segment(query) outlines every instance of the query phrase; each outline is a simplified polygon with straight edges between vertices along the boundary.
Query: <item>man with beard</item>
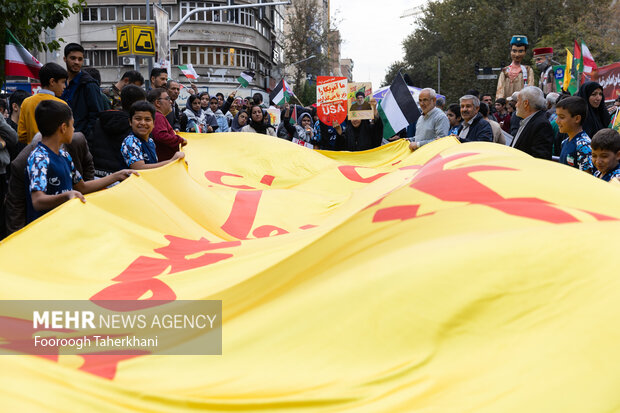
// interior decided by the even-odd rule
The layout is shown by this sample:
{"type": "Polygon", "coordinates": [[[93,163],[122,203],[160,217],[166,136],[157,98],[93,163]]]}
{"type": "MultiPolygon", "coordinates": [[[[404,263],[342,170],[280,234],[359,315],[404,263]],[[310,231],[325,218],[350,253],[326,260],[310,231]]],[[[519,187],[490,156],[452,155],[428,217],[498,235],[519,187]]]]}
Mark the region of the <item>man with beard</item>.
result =
{"type": "Polygon", "coordinates": [[[499,75],[496,94],[496,98],[505,98],[521,90],[525,85],[534,86],[535,82],[533,69],[529,66],[523,65],[521,63],[526,54],[528,43],[527,37],[523,35],[516,35],[512,37],[510,44],[510,52],[512,61],[511,65],[503,68],[499,75]]]}
{"type": "Polygon", "coordinates": [[[81,70],[84,63],[84,48],[80,45],[76,43],[70,43],[65,46],[64,53],[64,59],[68,74],[67,85],[61,97],[72,109],[75,132],[81,132],[87,137],[94,126],[100,112],[105,110],[102,103],[100,88],[95,79],[87,73],[81,70]]]}
{"type": "Polygon", "coordinates": [[[556,87],[552,63],[553,49],[550,47],[544,47],[542,48],[537,48],[533,50],[534,59],[536,67],[540,70],[541,74],[539,82],[539,87],[543,92],[546,95],[552,92],[556,92],[556,87]]]}
{"type": "Polygon", "coordinates": [[[180,129],[180,117],[182,112],[176,102],[180,93],[180,83],[174,80],[168,80],[166,87],[169,98],[170,97],[172,105],[172,109],[170,113],[166,117],[174,131],[178,132],[180,129]]]}

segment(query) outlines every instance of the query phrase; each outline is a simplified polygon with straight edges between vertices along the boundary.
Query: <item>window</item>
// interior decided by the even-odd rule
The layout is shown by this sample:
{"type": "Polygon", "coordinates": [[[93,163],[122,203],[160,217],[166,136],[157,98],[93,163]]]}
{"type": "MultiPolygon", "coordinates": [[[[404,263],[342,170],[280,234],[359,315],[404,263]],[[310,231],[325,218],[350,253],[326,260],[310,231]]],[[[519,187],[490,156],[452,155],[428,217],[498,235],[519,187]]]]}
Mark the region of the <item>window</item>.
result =
{"type": "Polygon", "coordinates": [[[82,12],[82,22],[99,22],[116,21],[116,7],[86,7],[82,12]]]}
{"type": "Polygon", "coordinates": [[[273,18],[274,26],[276,33],[280,32],[280,33],[284,31],[284,20],[282,16],[279,12],[274,10],[273,18]]]}
{"type": "Polygon", "coordinates": [[[117,66],[119,63],[117,54],[117,50],[85,50],[85,59],[89,59],[89,67],[102,67],[117,66]]]}
{"type": "MultiPolygon", "coordinates": [[[[193,14],[187,21],[206,22],[226,22],[228,17],[225,17],[223,10],[217,10],[215,11],[204,11],[193,14]]],[[[216,4],[197,1],[182,1],[181,4],[181,18],[182,18],[191,11],[198,8],[203,8],[207,7],[220,6],[221,4],[216,4]]]]}
{"type": "MultiPolygon", "coordinates": [[[[123,9],[123,15],[124,21],[130,22],[135,21],[146,22],[146,6],[125,6],[123,9]]],[[[163,5],[162,8],[169,14],[170,21],[174,20],[173,10],[173,6],[169,5],[163,5]]],[[[154,23],[154,16],[153,9],[151,6],[150,20],[154,23]]]]}
{"type": "Polygon", "coordinates": [[[254,18],[254,10],[250,9],[240,9],[239,12],[239,22],[238,24],[245,26],[251,27],[253,26],[254,18]]]}
{"type": "Polygon", "coordinates": [[[146,21],[146,6],[126,6],[123,8],[124,16],[123,15],[124,21],[146,21]]]}
{"type": "Polygon", "coordinates": [[[179,46],[180,65],[191,63],[197,66],[212,66],[235,67],[246,69],[250,68],[255,69],[256,52],[249,50],[223,47],[201,46],[179,46]]]}

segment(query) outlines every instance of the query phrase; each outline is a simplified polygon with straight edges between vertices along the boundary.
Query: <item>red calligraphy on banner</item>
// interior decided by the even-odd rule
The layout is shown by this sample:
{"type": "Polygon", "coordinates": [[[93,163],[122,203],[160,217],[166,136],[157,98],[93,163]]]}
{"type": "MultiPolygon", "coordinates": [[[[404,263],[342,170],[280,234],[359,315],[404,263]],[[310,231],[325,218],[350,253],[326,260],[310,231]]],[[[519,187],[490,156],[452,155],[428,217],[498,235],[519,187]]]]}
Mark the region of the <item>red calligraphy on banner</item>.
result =
{"type": "Polygon", "coordinates": [[[169,267],[169,274],[207,266],[234,256],[230,253],[212,252],[212,251],[241,245],[239,241],[213,243],[204,238],[197,240],[190,240],[168,235],[164,237],[170,242],[168,246],[154,250],[165,258],[159,258],[140,256],[129,265],[123,272],[113,279],[117,283],[107,287],[94,295],[90,299],[102,307],[117,311],[129,311],[143,309],[158,305],[157,301],[171,301],[176,299],[176,294],[166,283],[154,277],[162,276],[169,267]],[[105,303],[110,300],[133,300],[126,306],[113,301],[105,303]],[[149,293],[151,298],[140,299],[149,293]],[[205,254],[194,256],[202,252],[205,254]]]}
{"type": "Polygon", "coordinates": [[[337,168],[342,174],[344,176],[351,181],[355,182],[364,183],[370,183],[388,174],[386,173],[380,173],[364,178],[359,174],[358,169],[371,169],[365,167],[350,165],[342,165],[337,168]]]}
{"type": "MultiPolygon", "coordinates": [[[[4,316],[0,316],[0,336],[4,340],[0,344],[0,348],[10,350],[17,353],[34,355],[41,358],[54,362],[59,362],[59,352],[58,347],[52,346],[47,346],[43,349],[36,348],[33,339],[33,333],[47,333],[51,332],[62,333],[68,333],[77,332],[76,330],[66,329],[40,328],[33,328],[33,324],[32,320],[4,316]],[[47,354],[37,354],[42,352],[47,354]]],[[[107,351],[84,354],[76,354],[76,356],[83,359],[83,363],[78,369],[91,374],[107,379],[111,380],[115,377],[118,365],[121,361],[149,354],[151,352],[144,350],[123,350],[121,351],[107,351]]],[[[94,336],[89,336],[79,335],[80,338],[84,337],[92,340],[94,336]]],[[[45,334],[45,338],[51,338],[56,336],[45,334]]]]}
{"type": "MultiPolygon", "coordinates": [[[[463,202],[473,205],[484,205],[510,215],[538,220],[554,224],[581,222],[577,218],[550,202],[535,197],[511,198],[504,197],[472,177],[469,173],[485,171],[519,171],[513,168],[490,165],[479,165],[459,167],[446,169],[446,163],[477,155],[479,153],[463,153],[445,157],[438,155],[433,158],[420,169],[411,182],[410,187],[447,202],[463,202]]],[[[419,204],[406,205],[390,207],[378,210],[373,217],[373,222],[383,222],[391,220],[403,220],[416,218],[432,214],[418,215],[419,204]]],[[[578,210],[590,215],[600,222],[619,219],[590,211],[578,210]]]]}
{"type": "MultiPolygon", "coordinates": [[[[205,174],[206,179],[213,183],[224,186],[237,189],[244,190],[252,190],[257,188],[251,186],[245,185],[235,185],[224,183],[223,181],[223,177],[243,178],[243,176],[235,174],[219,171],[206,171],[205,174]]],[[[261,178],[260,183],[267,186],[271,186],[276,176],[270,175],[265,175],[261,178]]]]}

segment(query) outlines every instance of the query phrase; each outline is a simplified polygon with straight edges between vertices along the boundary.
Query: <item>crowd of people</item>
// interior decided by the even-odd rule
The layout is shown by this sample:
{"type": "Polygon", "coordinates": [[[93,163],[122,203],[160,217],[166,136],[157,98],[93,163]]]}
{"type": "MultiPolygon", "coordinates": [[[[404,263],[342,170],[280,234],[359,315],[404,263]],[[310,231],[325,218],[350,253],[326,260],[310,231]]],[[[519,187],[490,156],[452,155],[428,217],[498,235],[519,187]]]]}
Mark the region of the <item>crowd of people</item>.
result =
{"type": "MultiPolygon", "coordinates": [[[[41,215],[72,198],[84,199],[83,194],[102,189],[125,179],[138,170],[158,167],[185,157],[181,149],[188,142],[178,132],[202,133],[250,132],[303,143],[317,149],[353,151],[368,150],[399,139],[408,139],[412,152],[436,139],[451,135],[463,142],[484,141],[511,146],[535,157],[550,160],[555,156],[560,162],[582,170],[607,181],[620,176],[620,134],[609,127],[611,110],[606,110],[601,85],[592,81],[583,84],[576,95],[552,92],[544,93],[545,85],[533,86],[529,67],[521,69],[518,57],[524,54],[522,44],[511,42],[512,65],[507,69],[495,97],[469,90],[455,103],[449,105],[430,88],[422,89],[418,98],[420,114],[416,122],[391,137],[384,138],[384,126],[374,98],[359,104],[372,111],[372,119],[347,119],[327,125],[318,119],[316,106],[286,103],[281,107],[273,106],[281,111],[279,124],[273,124],[262,94],[240,98],[235,91],[229,95],[201,93],[194,84],[183,108],[178,105],[181,83],[170,79],[165,69],[157,68],[150,73],[150,89],[144,90],[144,77],[137,71],[127,71],[117,83],[102,89],[99,71],[84,67],[84,48],[72,42],[64,48],[65,67],[55,63],[46,63],[40,70],[41,89],[33,95],[18,89],[6,100],[0,98],[0,108],[6,115],[0,117],[0,194],[1,200],[0,235],[5,236],[18,230],[41,215]],[[503,97],[506,90],[512,95],[503,97]]],[[[620,97],[614,104],[620,107],[620,97]]]]}

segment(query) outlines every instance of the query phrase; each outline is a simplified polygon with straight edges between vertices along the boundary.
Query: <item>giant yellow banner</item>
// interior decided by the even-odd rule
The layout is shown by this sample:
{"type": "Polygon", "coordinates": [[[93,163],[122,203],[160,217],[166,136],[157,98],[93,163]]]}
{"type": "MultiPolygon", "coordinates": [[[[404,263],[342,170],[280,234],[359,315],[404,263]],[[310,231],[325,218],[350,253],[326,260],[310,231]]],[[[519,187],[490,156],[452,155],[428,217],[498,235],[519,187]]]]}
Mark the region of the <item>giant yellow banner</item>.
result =
{"type": "MultiPolygon", "coordinates": [[[[187,161],[144,172],[112,188],[63,205],[0,244],[0,298],[26,300],[65,299],[223,300],[223,355],[215,356],[94,355],[43,357],[24,355],[0,356],[0,404],[2,411],[41,412],[339,411],[500,412],[609,412],[620,406],[620,331],[620,286],[616,258],[620,245],[620,189],[572,168],[532,158],[514,149],[490,143],[460,144],[447,137],[411,153],[402,141],[364,153],[316,152],[279,139],[253,134],[188,135],[187,161]]],[[[5,346],[11,331],[0,331],[0,346],[5,346]]]]}

